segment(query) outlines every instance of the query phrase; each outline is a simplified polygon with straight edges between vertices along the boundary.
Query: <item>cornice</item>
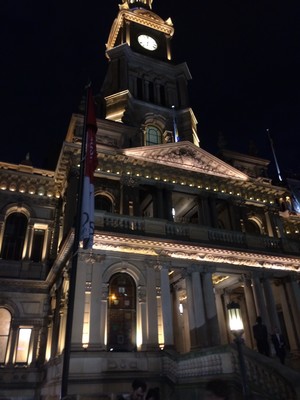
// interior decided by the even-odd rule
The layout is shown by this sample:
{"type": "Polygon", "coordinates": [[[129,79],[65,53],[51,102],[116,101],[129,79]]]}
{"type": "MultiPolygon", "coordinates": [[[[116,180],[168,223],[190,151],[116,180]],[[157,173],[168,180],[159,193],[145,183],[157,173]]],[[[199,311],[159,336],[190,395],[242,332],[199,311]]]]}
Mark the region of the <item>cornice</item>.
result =
{"type": "Polygon", "coordinates": [[[269,254],[268,255],[259,253],[230,250],[184,244],[174,242],[140,239],[124,236],[103,235],[95,233],[94,238],[94,244],[93,249],[104,251],[131,253],[148,256],[156,257],[163,257],[165,261],[175,259],[179,260],[181,259],[206,263],[229,265],[238,270],[245,267],[262,270],[285,271],[300,273],[300,257],[292,257],[280,256],[269,254]]]}
{"type": "Polygon", "coordinates": [[[4,191],[8,191],[15,194],[18,193],[26,195],[35,195],[41,198],[46,197],[51,198],[53,197],[60,198],[60,190],[54,178],[54,171],[41,170],[26,166],[3,163],[0,163],[0,190],[4,191]]]}

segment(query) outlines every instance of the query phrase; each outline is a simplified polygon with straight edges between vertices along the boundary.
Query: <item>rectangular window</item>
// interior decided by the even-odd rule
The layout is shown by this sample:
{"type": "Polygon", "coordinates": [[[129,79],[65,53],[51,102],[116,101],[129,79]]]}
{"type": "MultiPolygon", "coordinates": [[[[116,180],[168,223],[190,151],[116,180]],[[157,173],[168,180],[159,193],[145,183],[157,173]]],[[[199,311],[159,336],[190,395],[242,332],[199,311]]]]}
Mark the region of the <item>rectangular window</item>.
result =
{"type": "Polygon", "coordinates": [[[42,260],[43,248],[45,236],[45,230],[43,229],[34,229],[33,236],[32,245],[31,256],[31,260],[35,262],[41,262],[42,260]]]}
{"type": "Polygon", "coordinates": [[[0,335],[0,364],[4,364],[6,359],[7,350],[8,340],[8,336],[0,335]]]}
{"type": "Polygon", "coordinates": [[[15,363],[19,363],[26,364],[28,363],[31,338],[32,332],[32,328],[20,328],[18,334],[17,345],[16,352],[15,363]]]}
{"type": "Polygon", "coordinates": [[[0,364],[4,364],[6,362],[7,354],[8,343],[10,331],[11,319],[11,315],[9,311],[3,308],[0,308],[0,364]]]}

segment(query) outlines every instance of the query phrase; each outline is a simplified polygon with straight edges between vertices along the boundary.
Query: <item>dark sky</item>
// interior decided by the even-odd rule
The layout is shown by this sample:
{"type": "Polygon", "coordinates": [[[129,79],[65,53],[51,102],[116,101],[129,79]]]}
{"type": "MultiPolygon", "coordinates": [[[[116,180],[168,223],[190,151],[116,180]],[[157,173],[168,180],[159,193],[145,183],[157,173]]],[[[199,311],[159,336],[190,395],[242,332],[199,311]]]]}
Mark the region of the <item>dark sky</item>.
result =
{"type": "MultiPolygon", "coordinates": [[[[166,20],[170,16],[176,29],[172,42],[173,60],[178,63],[186,61],[192,76],[190,84],[190,102],[198,122],[198,131],[201,147],[214,154],[218,152],[217,143],[219,131],[225,136],[230,149],[248,153],[249,142],[254,141],[260,157],[271,160],[271,174],[275,171],[274,160],[266,130],[270,129],[281,173],[300,170],[299,161],[300,126],[300,1],[233,0],[192,0],[188,2],[169,0],[153,0],[153,11],[166,20]]],[[[0,11],[2,18],[0,26],[1,71],[0,78],[1,91],[0,124],[1,134],[0,161],[20,163],[29,151],[34,166],[44,168],[54,168],[72,113],[77,111],[87,80],[92,79],[94,95],[100,89],[106,70],[105,46],[113,20],[118,12],[119,0],[51,1],[25,1],[3,0],[0,11]]]]}

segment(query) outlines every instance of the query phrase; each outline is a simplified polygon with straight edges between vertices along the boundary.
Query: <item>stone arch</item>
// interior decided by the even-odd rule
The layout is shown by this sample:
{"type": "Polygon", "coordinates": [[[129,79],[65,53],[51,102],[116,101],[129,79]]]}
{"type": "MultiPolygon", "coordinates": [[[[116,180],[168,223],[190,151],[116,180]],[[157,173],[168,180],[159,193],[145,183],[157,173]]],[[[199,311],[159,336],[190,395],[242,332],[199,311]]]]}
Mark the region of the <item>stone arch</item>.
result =
{"type": "Polygon", "coordinates": [[[102,210],[110,212],[114,212],[115,208],[115,197],[108,191],[100,190],[96,190],[95,193],[95,210],[102,210]],[[97,198],[102,198],[104,201],[104,207],[100,208],[97,208],[97,198]],[[107,203],[105,206],[105,201],[107,201],[107,203]],[[110,208],[109,206],[110,204],[110,208]]]}
{"type": "Polygon", "coordinates": [[[145,277],[139,269],[133,264],[127,261],[120,261],[122,262],[118,262],[114,263],[107,267],[103,275],[103,282],[109,283],[108,282],[112,275],[119,272],[127,273],[132,276],[137,286],[143,286],[147,283],[145,277]]]}
{"type": "Polygon", "coordinates": [[[262,220],[257,216],[255,215],[251,215],[253,216],[249,216],[247,220],[245,225],[247,233],[260,234],[264,234],[264,226],[262,220]]]}

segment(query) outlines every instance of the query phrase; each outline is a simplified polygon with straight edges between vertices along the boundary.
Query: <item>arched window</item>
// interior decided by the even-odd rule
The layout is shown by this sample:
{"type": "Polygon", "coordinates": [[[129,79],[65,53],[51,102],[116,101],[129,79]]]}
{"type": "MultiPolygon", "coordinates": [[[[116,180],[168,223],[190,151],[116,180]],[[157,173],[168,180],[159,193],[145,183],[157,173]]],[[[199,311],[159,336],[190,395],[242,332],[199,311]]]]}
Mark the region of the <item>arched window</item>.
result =
{"type": "Polygon", "coordinates": [[[109,284],[108,320],[108,331],[107,340],[108,350],[113,351],[132,351],[136,349],[136,287],[133,279],[128,273],[117,273],[111,277],[109,284]]]}
{"type": "Polygon", "coordinates": [[[5,225],[2,247],[1,254],[1,258],[7,260],[21,260],[22,258],[23,249],[27,228],[28,221],[26,216],[23,213],[17,212],[9,215],[6,220],[5,225]]]}
{"type": "Polygon", "coordinates": [[[8,349],[8,345],[10,333],[11,325],[11,314],[6,308],[0,307],[0,364],[4,364],[6,361],[8,349]]]}
{"type": "Polygon", "coordinates": [[[256,235],[260,235],[262,232],[261,233],[261,228],[257,221],[254,219],[249,219],[247,220],[246,220],[244,224],[245,224],[245,229],[247,233],[256,235]]]}
{"type": "Polygon", "coordinates": [[[112,203],[110,198],[104,195],[99,194],[101,195],[95,195],[95,210],[101,210],[109,212],[112,212],[112,203]]]}
{"type": "Polygon", "coordinates": [[[146,146],[161,144],[162,142],[162,135],[160,131],[157,127],[153,126],[147,126],[146,129],[146,146]]]}

